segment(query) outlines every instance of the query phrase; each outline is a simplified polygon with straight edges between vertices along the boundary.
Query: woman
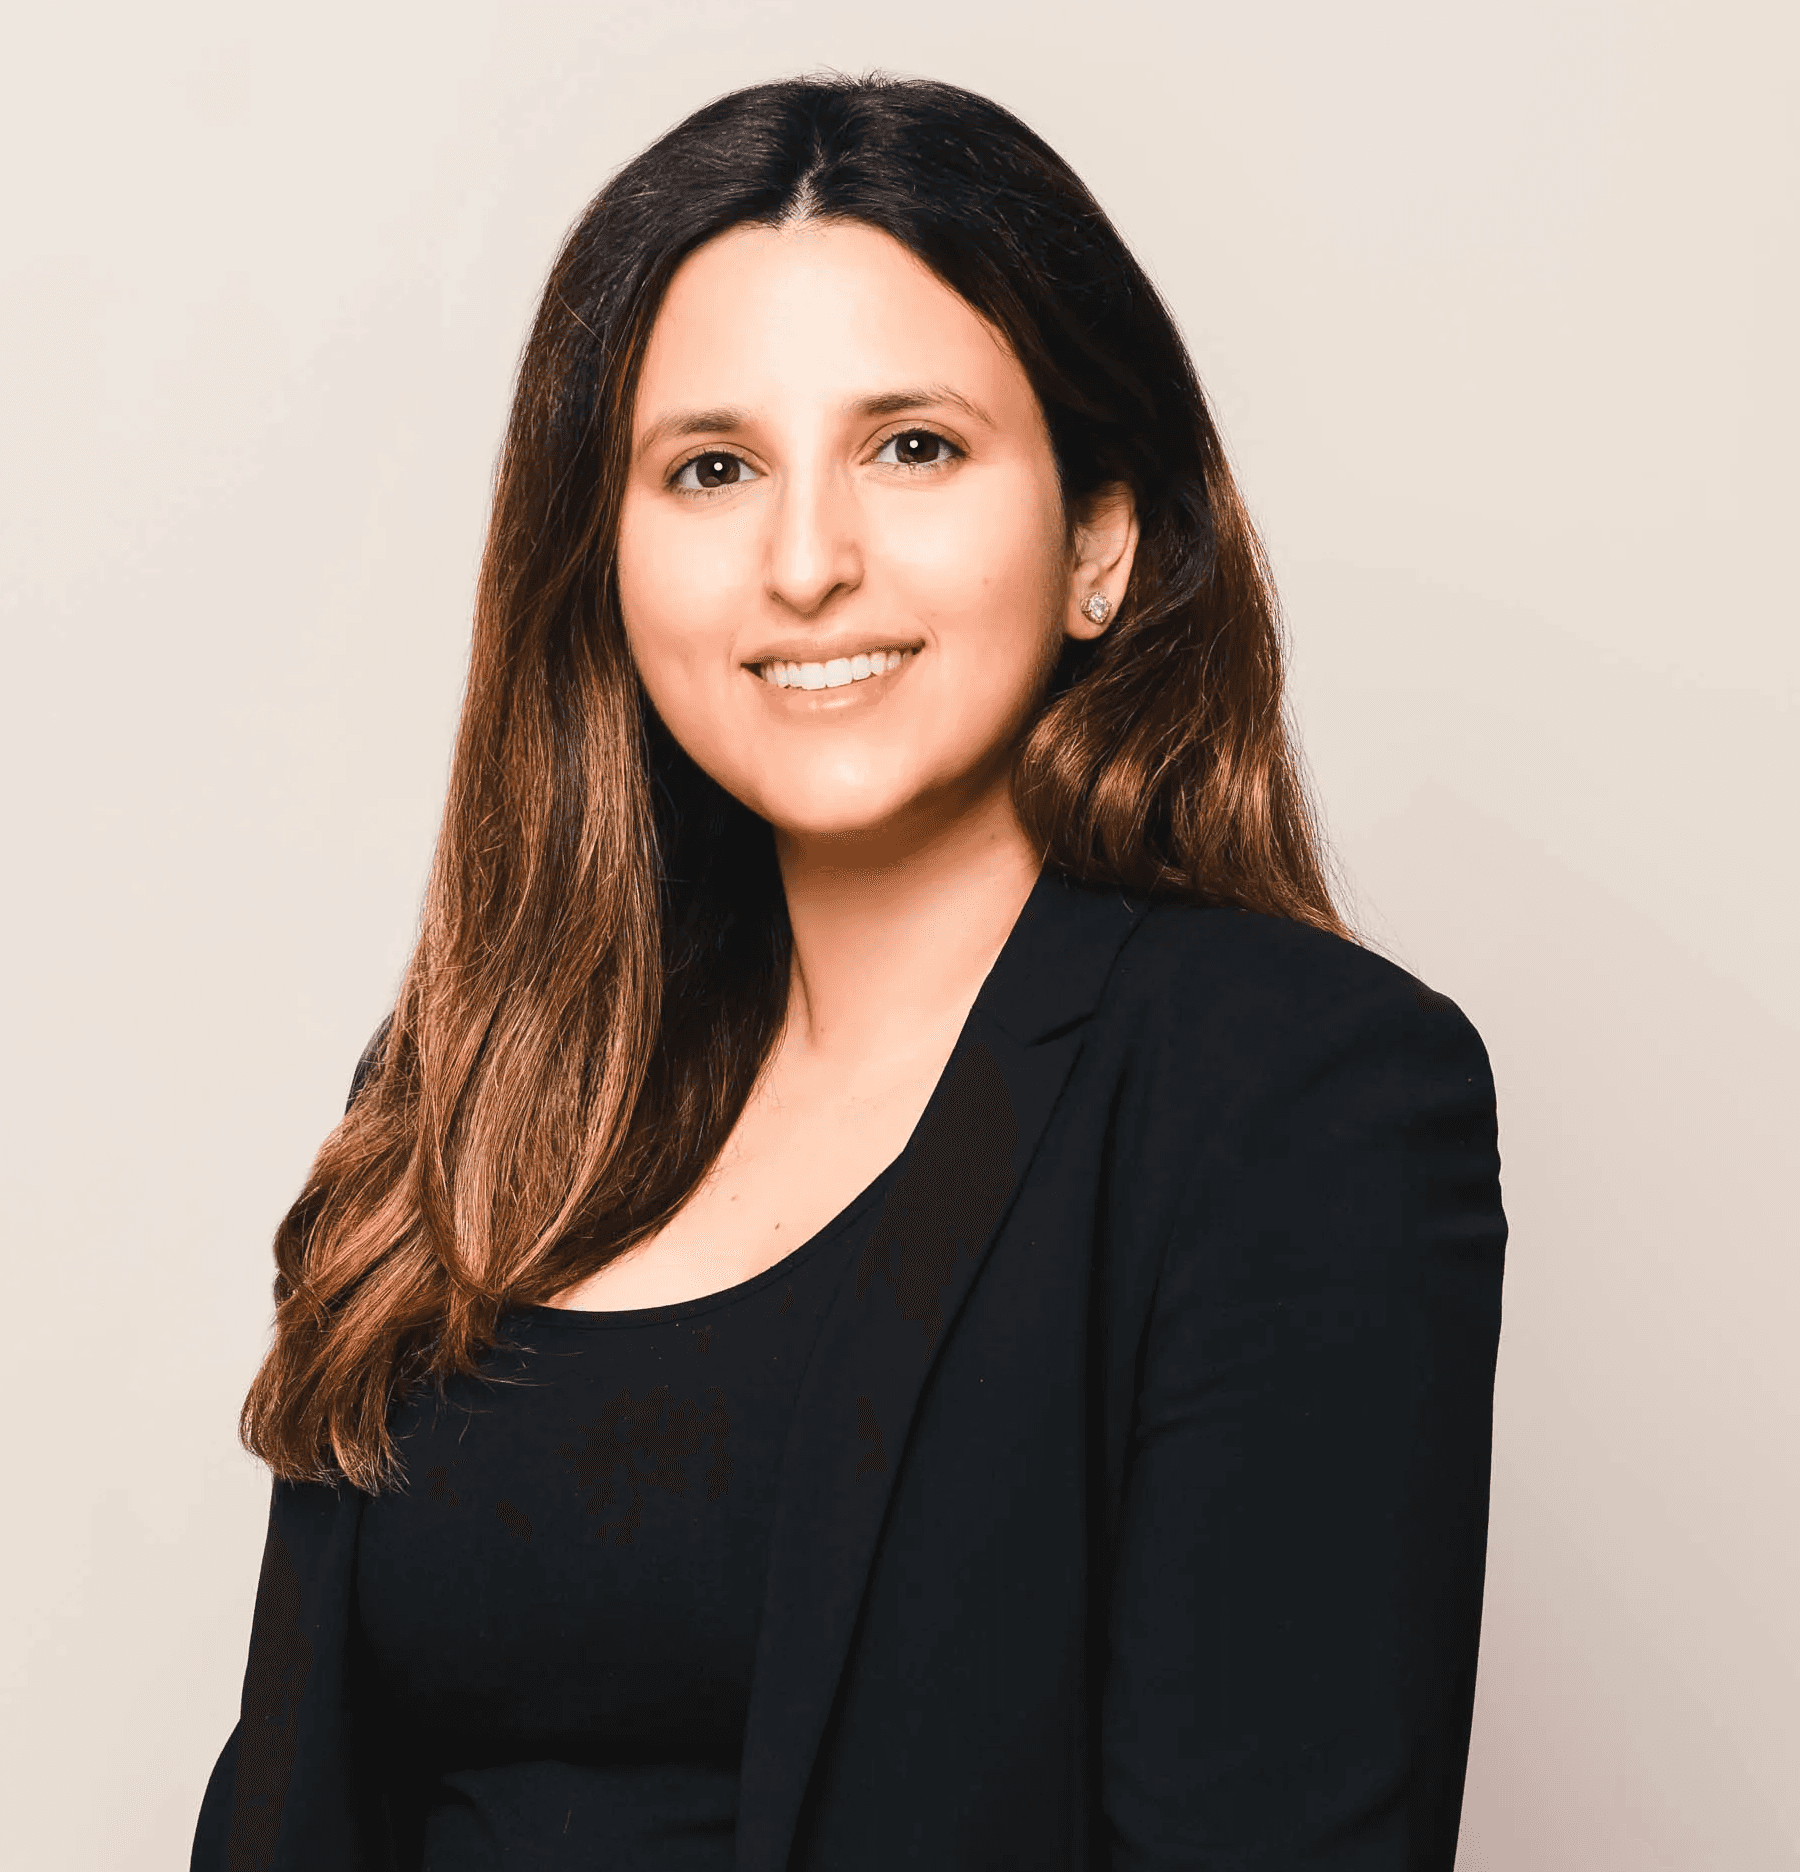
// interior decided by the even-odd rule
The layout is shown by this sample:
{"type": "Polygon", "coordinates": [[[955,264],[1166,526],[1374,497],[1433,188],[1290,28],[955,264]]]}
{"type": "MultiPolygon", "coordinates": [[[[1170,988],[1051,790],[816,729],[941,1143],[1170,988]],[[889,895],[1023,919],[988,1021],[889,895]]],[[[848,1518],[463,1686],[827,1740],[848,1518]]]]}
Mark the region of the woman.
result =
{"type": "Polygon", "coordinates": [[[245,1408],[245,1438],[278,1477],[240,1723],[209,1785],[193,1862],[203,1868],[1445,1867],[1452,1865],[1475,1664],[1502,1242],[1491,1084],[1480,1042],[1452,1005],[1348,941],[1330,902],[1283,725],[1273,595],[1183,346],[1150,284],[1068,168],[1004,110],[948,86],[872,81],[765,85],[709,105],[618,174],[557,260],[523,361],[480,588],[471,677],[422,934],[394,1011],[277,1242],[277,1336],[245,1408]]]}

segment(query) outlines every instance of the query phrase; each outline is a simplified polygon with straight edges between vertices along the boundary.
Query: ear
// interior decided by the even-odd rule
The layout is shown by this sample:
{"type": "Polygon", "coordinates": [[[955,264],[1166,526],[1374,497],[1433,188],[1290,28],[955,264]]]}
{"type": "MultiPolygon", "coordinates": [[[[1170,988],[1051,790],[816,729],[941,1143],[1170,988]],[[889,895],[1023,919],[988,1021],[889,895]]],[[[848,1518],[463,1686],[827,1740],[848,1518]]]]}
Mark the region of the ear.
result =
{"type": "Polygon", "coordinates": [[[1116,616],[1128,586],[1139,536],[1135,499],[1128,485],[1114,482],[1085,498],[1074,514],[1070,537],[1070,582],[1064,627],[1067,636],[1084,641],[1098,638],[1116,616]],[[1106,600],[1106,614],[1097,623],[1082,608],[1096,595],[1106,600]]]}

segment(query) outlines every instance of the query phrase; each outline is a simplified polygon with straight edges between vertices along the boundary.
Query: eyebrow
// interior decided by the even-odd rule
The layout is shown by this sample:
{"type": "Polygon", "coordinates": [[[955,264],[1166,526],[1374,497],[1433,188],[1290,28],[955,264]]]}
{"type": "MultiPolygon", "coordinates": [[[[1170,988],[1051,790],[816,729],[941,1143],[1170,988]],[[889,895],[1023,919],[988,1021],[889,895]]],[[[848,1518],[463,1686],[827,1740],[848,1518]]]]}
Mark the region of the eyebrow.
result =
{"type": "MultiPolygon", "coordinates": [[[[855,400],[848,408],[853,417],[878,418],[949,405],[990,430],[996,426],[992,417],[976,403],[946,385],[928,385],[890,391],[855,400]]],[[[716,408],[670,412],[647,428],[636,452],[640,458],[665,442],[703,433],[729,434],[751,424],[752,413],[740,408],[720,406],[716,408]]]]}

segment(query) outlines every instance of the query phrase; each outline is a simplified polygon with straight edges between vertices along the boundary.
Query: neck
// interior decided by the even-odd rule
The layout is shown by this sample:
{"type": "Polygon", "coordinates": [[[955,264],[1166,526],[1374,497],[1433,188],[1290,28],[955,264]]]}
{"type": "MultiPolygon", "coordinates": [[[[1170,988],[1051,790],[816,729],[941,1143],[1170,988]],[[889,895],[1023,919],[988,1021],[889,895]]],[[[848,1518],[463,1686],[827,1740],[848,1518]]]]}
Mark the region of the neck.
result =
{"type": "Polygon", "coordinates": [[[805,839],[779,834],[777,844],[793,939],[794,977],[786,1043],[814,1054],[847,1061],[926,1050],[946,1051],[1035,883],[1040,863],[1005,792],[921,838],[900,841],[805,839]]]}

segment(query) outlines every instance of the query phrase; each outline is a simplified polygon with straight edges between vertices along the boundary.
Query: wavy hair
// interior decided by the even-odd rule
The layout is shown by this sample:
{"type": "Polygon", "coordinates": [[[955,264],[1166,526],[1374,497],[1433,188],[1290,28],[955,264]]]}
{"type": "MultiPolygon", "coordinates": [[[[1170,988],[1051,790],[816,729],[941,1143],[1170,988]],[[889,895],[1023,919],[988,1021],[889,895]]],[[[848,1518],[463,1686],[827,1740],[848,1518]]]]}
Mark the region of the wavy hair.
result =
{"type": "Polygon", "coordinates": [[[696,768],[648,708],[628,651],[612,575],[638,371],[665,289],[687,255],[731,227],[819,218],[867,224],[904,245],[1006,338],[1041,401],[1068,506],[1109,483],[1132,488],[1142,528],[1131,581],[1111,630],[1065,650],[1014,765],[1017,810],[1046,862],[1077,879],[1142,894],[1245,906],[1341,932],[1283,717],[1281,640],[1269,573],[1181,338],[1154,287],[1070,167],[1017,118],[987,99],[943,84],[877,78],[786,81],[738,91],[700,109],[622,169],[587,208],[555,261],[524,354],[501,458],[475,613],[470,673],[420,936],[359,1091],[276,1234],[275,1340],[243,1407],[243,1440],[280,1475],[381,1488],[398,1470],[388,1423],[393,1398],[412,1383],[476,1369],[505,1306],[544,1302],[664,1224],[715,1162],[771,1051],[787,1007],[790,937],[770,830],[696,768]]]}

